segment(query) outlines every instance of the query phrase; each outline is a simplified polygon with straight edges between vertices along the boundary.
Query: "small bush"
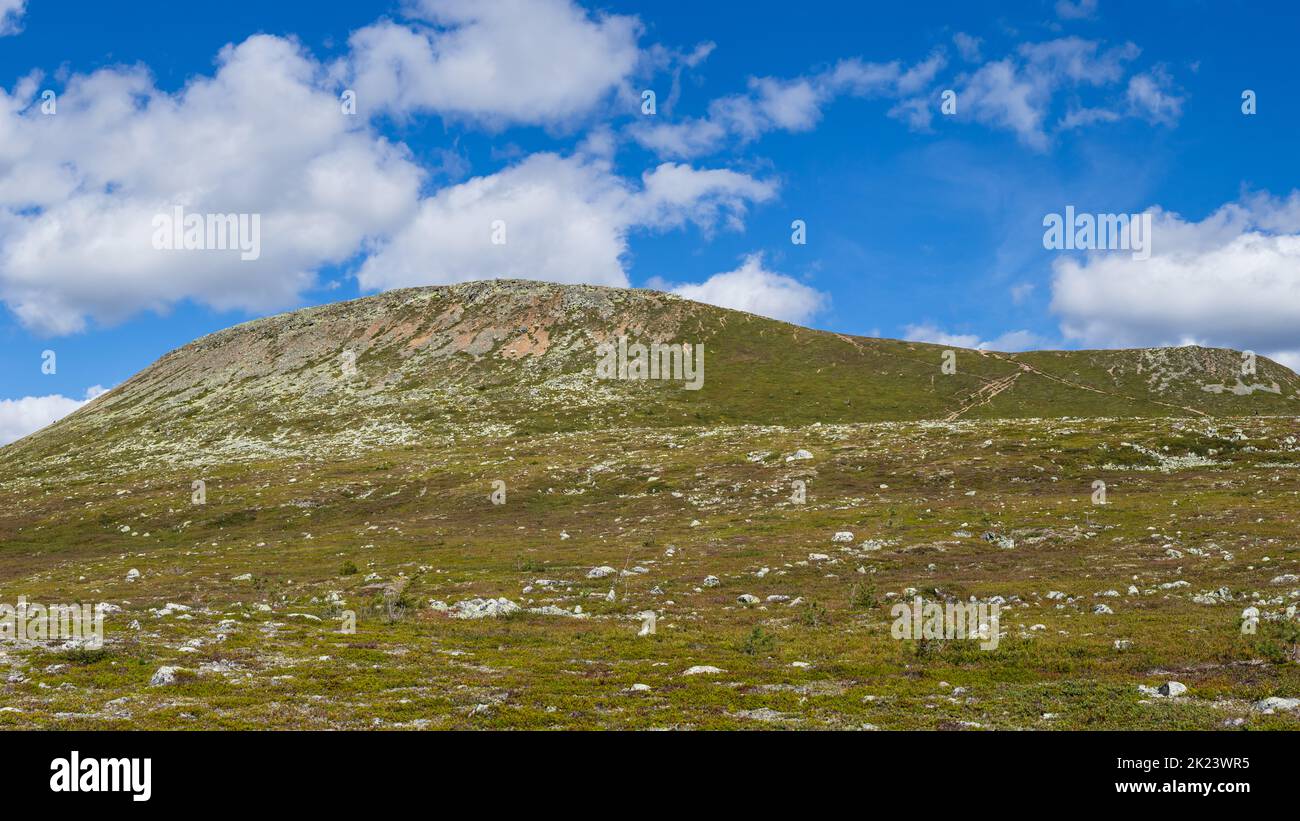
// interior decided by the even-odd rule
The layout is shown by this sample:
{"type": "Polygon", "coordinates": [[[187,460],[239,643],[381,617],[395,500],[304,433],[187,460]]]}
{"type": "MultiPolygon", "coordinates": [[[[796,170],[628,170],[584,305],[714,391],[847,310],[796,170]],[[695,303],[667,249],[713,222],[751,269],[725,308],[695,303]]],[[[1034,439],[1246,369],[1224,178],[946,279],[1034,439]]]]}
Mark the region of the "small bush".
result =
{"type": "Polygon", "coordinates": [[[357,566],[351,561],[347,561],[342,564],[339,573],[340,576],[348,576],[357,574],[359,571],[357,566]]]}
{"type": "Polygon", "coordinates": [[[521,572],[529,573],[540,572],[545,569],[544,563],[536,559],[520,555],[517,560],[516,565],[517,569],[521,572]]]}
{"type": "Polygon", "coordinates": [[[739,645],[738,650],[747,655],[758,655],[771,653],[775,646],[775,637],[757,625],[739,645]]]}
{"type": "Polygon", "coordinates": [[[824,607],[817,602],[813,601],[808,603],[802,610],[800,614],[800,620],[806,626],[815,628],[831,624],[829,615],[824,607]]]}
{"type": "Polygon", "coordinates": [[[1256,651],[1263,657],[1276,664],[1283,664],[1300,661],[1300,624],[1290,621],[1278,623],[1260,622],[1261,633],[1255,642],[1256,651]]]}
{"type": "Polygon", "coordinates": [[[874,583],[854,584],[850,590],[850,607],[855,609],[868,610],[876,608],[879,603],[876,587],[874,583]]]}
{"type": "Polygon", "coordinates": [[[111,652],[105,647],[94,648],[86,647],[78,647],[60,651],[56,656],[62,660],[76,664],[87,665],[96,663],[110,656],[111,652]]]}

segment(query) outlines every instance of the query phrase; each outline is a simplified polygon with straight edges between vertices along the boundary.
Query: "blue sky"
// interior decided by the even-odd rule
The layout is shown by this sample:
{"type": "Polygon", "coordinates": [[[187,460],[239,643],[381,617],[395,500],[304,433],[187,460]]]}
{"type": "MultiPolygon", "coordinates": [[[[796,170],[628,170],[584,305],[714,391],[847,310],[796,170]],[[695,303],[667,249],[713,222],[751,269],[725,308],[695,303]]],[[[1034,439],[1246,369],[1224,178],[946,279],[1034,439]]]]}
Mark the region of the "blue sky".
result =
{"type": "Polygon", "coordinates": [[[832,330],[1010,350],[1198,343],[1248,348],[1300,366],[1300,199],[1293,52],[1300,16],[1280,3],[1044,1],[999,4],[1000,17],[970,3],[597,2],[542,0],[311,3],[226,1],[218,8],[142,0],[128,4],[0,0],[0,392],[0,442],[16,437],[74,408],[95,385],[110,389],[172,348],[250,317],[402,286],[506,276],[670,289],[697,298],[832,330]],[[228,251],[159,251],[149,245],[151,217],[180,204],[200,213],[259,213],[263,254],[249,262],[228,251]],[[1045,250],[1043,218],[1073,205],[1079,212],[1152,214],[1151,259],[1120,251],[1045,250]],[[344,115],[337,98],[347,88],[356,92],[356,115],[344,115]],[[791,221],[806,222],[807,244],[791,243],[791,221]],[[489,224],[505,223],[505,245],[489,243],[489,224]],[[656,92],[655,114],[642,113],[642,91],[656,92]],[[56,352],[57,372],[42,373],[44,350],[56,352]],[[943,91],[955,92],[956,114],[941,111],[943,91]],[[1245,89],[1255,92],[1257,113],[1242,113],[1245,89]],[[54,92],[55,111],[41,110],[44,91],[54,92]]]}

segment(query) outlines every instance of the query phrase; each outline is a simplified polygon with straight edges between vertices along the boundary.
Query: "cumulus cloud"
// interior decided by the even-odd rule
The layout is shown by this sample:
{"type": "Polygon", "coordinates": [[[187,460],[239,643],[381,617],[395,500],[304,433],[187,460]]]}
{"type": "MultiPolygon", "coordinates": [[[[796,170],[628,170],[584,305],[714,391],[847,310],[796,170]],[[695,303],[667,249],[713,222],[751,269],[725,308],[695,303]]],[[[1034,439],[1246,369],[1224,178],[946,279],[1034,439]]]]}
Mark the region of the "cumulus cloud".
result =
{"type": "Polygon", "coordinates": [[[650,284],[654,287],[665,287],[673,293],[692,300],[798,324],[806,324],[830,303],[827,295],[788,276],[768,270],[764,267],[762,255],[757,253],[746,256],[740,267],[733,271],[713,275],[702,283],[671,285],[656,281],[650,284]]]}
{"type": "MultiPolygon", "coordinates": [[[[825,106],[841,96],[893,98],[914,94],[929,85],[946,64],[944,54],[937,52],[906,69],[900,62],[875,63],[849,58],[818,74],[790,79],[759,77],[749,78],[747,93],[722,97],[711,101],[706,116],[673,122],[637,122],[629,131],[636,142],[661,156],[684,158],[711,154],[729,145],[748,143],[771,131],[805,132],[815,127],[820,120],[825,106]]],[[[919,118],[913,109],[896,113],[914,124],[928,125],[929,117],[919,118]]]]}
{"type": "Polygon", "coordinates": [[[345,68],[357,93],[359,108],[401,116],[420,111],[501,126],[517,123],[558,125],[588,112],[628,78],[642,57],[637,43],[641,26],[634,16],[592,15],[570,0],[421,0],[410,9],[415,18],[408,26],[385,20],[358,30],[350,39],[352,53],[345,68]]]}
{"type": "Polygon", "coordinates": [[[1006,332],[991,340],[983,340],[977,334],[953,334],[927,323],[907,325],[904,332],[904,339],[908,341],[924,342],[953,347],[1006,352],[1016,352],[1043,348],[1048,343],[1043,338],[1027,330],[1018,330],[1006,332]]]}
{"type": "Polygon", "coordinates": [[[47,334],[80,331],[90,318],[112,323],[143,309],[163,310],[187,297],[217,308],[257,311],[289,306],[312,281],[319,266],[349,259],[367,237],[387,233],[406,221],[415,207],[423,174],[404,147],[388,143],[357,118],[344,115],[321,67],[289,40],[261,35],[221,50],[215,76],[195,78],[176,94],[161,91],[144,68],[112,68],[69,78],[54,116],[43,115],[35,98],[39,76],[29,76],[8,93],[0,88],[0,297],[26,326],[47,334]],[[242,261],[238,251],[159,251],[153,247],[153,219],[179,205],[192,214],[260,214],[262,247],[260,260],[242,261]]]}
{"type": "Polygon", "coordinates": [[[740,227],[750,203],[773,199],[776,184],[724,169],[698,169],[668,162],[642,175],[639,186],[615,175],[607,159],[579,154],[567,157],[542,152],[499,172],[450,187],[422,201],[414,219],[388,241],[379,244],[357,273],[361,286],[367,290],[458,282],[489,278],[521,278],[625,287],[628,283],[625,268],[628,235],[635,230],[667,230],[693,225],[705,231],[740,227]]]}
{"type": "MultiPolygon", "coordinates": [[[[593,128],[572,155],[540,154],[516,160],[498,173],[474,176],[457,151],[435,151],[442,165],[422,167],[405,145],[382,138],[366,111],[400,114],[426,109],[490,128],[503,123],[553,123],[584,114],[625,81],[641,59],[636,18],[590,14],[570,0],[502,1],[426,0],[411,6],[411,25],[381,22],[355,32],[350,53],[332,66],[321,64],[292,40],[262,34],[222,49],[212,76],[196,76],[175,92],[163,91],[144,66],[114,67],[66,78],[53,117],[41,112],[42,75],[33,73],[0,92],[0,298],[26,327],[43,334],[66,334],[191,300],[222,310],[266,311],[295,305],[323,267],[361,259],[357,276],[366,290],[504,276],[624,285],[628,234],[695,226],[704,232],[740,229],[750,206],[774,198],[776,184],[729,170],[665,163],[629,180],[612,170],[616,141],[608,126],[593,128]],[[261,257],[245,261],[238,251],[156,250],[156,219],[180,206],[189,215],[257,215],[261,229],[261,257]],[[347,79],[356,80],[357,116],[345,114],[338,95],[347,79]],[[495,222],[505,224],[505,244],[491,243],[495,222]],[[429,185],[445,178],[455,184],[430,192],[429,185]]],[[[739,109],[730,123],[756,134],[770,121],[794,129],[813,115],[799,86],[759,83],[765,119],[746,125],[739,109]]],[[[686,54],[659,56],[678,68],[705,60],[707,43],[686,54]]],[[[862,83],[849,66],[839,83],[862,83]]]]}
{"type": "Polygon", "coordinates": [[[1088,345],[1109,346],[1175,345],[1189,342],[1246,349],[1292,357],[1300,346],[1300,223],[1300,191],[1283,198],[1257,192],[1228,203],[1198,222],[1186,220],[1177,214],[1152,208],[1151,258],[1137,261],[1128,253],[1093,252],[1083,256],[1062,257],[1053,263],[1052,310],[1061,317],[1062,331],[1067,337],[1088,345]]]}
{"type": "Polygon", "coordinates": [[[0,36],[14,35],[21,31],[21,19],[25,12],[26,0],[0,0],[0,36]]]}
{"type": "Polygon", "coordinates": [[[87,389],[85,400],[76,400],[57,394],[38,397],[28,397],[0,400],[0,445],[8,444],[41,429],[66,416],[106,391],[99,385],[87,389]]]}

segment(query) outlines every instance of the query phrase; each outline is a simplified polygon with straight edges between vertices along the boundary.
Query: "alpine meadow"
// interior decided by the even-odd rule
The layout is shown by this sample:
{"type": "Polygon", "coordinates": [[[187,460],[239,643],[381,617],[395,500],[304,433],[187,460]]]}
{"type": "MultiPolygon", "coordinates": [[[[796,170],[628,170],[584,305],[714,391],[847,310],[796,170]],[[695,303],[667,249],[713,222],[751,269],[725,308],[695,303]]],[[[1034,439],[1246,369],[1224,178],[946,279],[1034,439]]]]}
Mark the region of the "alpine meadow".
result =
{"type": "Polygon", "coordinates": [[[15,752],[10,782],[64,808],[70,800],[182,808],[196,796],[274,794],[276,805],[340,810],[378,784],[404,798],[439,787],[477,798],[549,796],[561,782],[697,787],[735,798],[750,786],[722,787],[717,762],[783,756],[797,791],[881,772],[886,797],[932,797],[940,780],[977,781],[1019,810],[1025,785],[1052,786],[1071,801],[1134,792],[1259,797],[1288,795],[1288,731],[1300,730],[1300,107],[1293,85],[1300,13],[1284,2],[1020,0],[1000,4],[645,0],[359,0],[349,3],[0,0],[0,725],[15,752]]]}

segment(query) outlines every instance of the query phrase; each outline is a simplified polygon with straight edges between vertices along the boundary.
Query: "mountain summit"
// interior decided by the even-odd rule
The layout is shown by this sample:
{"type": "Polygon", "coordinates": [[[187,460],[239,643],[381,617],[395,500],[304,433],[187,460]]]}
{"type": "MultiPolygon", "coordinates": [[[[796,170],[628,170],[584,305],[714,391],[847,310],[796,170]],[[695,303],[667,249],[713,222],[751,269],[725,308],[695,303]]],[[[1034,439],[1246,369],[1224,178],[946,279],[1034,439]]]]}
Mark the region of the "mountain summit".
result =
{"type": "Polygon", "coordinates": [[[1227,416],[1294,414],[1300,406],[1300,377],[1262,356],[1249,374],[1244,353],[1203,347],[1002,353],[817,331],[658,292],[513,280],[495,280],[403,290],[257,319],[202,338],[171,353],[66,419],[4,449],[0,464],[75,458],[80,462],[173,463],[201,458],[242,461],[288,456],[307,448],[387,446],[417,441],[429,431],[494,429],[519,434],[600,429],[722,424],[793,424],[1008,418],[1227,416]],[[668,366],[701,367],[694,386],[668,366]],[[653,375],[637,372],[637,353],[653,361],[653,375]]]}

